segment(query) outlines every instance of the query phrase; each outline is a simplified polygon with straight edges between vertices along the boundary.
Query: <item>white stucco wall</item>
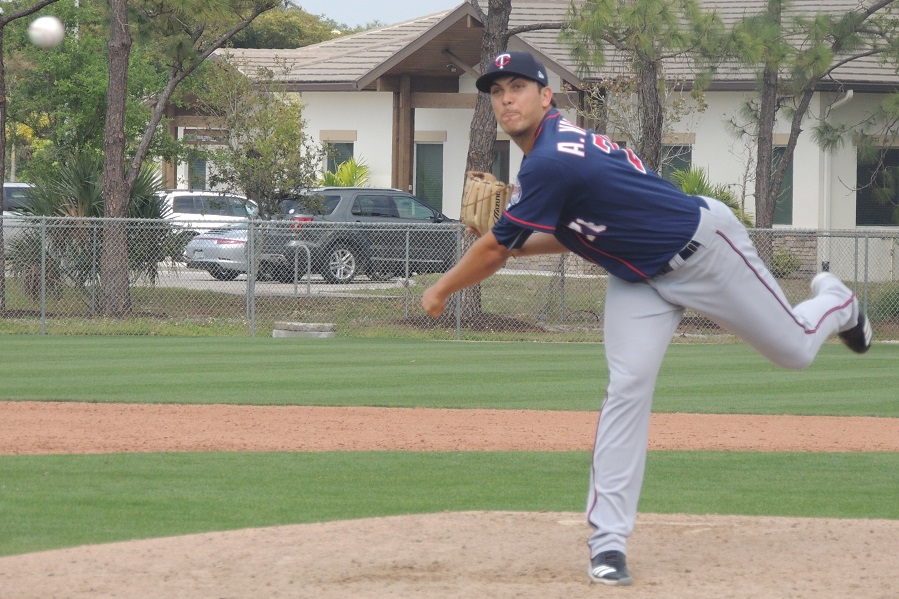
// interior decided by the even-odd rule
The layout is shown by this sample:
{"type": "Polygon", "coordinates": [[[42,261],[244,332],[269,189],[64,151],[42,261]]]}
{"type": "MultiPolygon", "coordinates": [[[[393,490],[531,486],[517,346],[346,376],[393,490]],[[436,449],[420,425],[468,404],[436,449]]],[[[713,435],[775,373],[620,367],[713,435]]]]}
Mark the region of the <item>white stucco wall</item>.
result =
{"type": "MultiPolygon", "coordinates": [[[[856,149],[850,140],[830,155],[821,151],[811,138],[812,122],[806,122],[795,152],[793,174],[793,228],[843,229],[855,227],[855,205],[856,149]]],[[[371,186],[387,187],[391,185],[392,159],[392,92],[303,92],[302,97],[308,134],[318,142],[322,131],[342,130],[355,132],[354,147],[356,157],[364,160],[371,168],[371,186]]],[[[754,214],[754,141],[736,137],[728,122],[738,118],[741,105],[749,94],[733,92],[707,93],[708,109],[702,113],[690,113],[672,127],[673,133],[695,133],[692,155],[693,164],[706,170],[711,183],[729,185],[743,202],[746,211],[754,214]]],[[[443,211],[450,217],[458,217],[468,147],[471,109],[416,109],[415,120],[416,132],[445,133],[443,211]]],[[[834,111],[829,117],[835,122],[852,122],[875,106],[880,97],[857,94],[851,102],[834,111]]],[[[510,177],[514,182],[522,157],[520,150],[511,143],[510,177]]],[[[475,94],[474,78],[466,75],[460,79],[460,93],[475,94]]],[[[823,102],[829,102],[831,97],[816,98],[812,110],[817,119],[823,102]]],[[[778,124],[777,137],[784,139],[789,130],[789,122],[778,124]]],[[[560,88],[560,78],[550,73],[550,87],[560,88]]],[[[572,113],[565,113],[571,121],[577,117],[572,113]]]]}
{"type": "MultiPolygon", "coordinates": [[[[725,185],[732,189],[738,200],[745,195],[747,162],[750,158],[745,142],[736,137],[727,123],[734,118],[736,105],[743,100],[743,95],[736,93],[708,94],[706,98],[708,106],[704,112],[693,112],[687,115],[679,122],[671,126],[674,133],[695,133],[695,142],[692,148],[692,164],[706,171],[710,183],[725,185]]],[[[744,210],[754,214],[754,206],[750,197],[744,205],[744,210]]]]}
{"type": "MultiPolygon", "coordinates": [[[[392,92],[303,92],[301,95],[307,134],[316,142],[320,142],[322,131],[355,131],[354,150],[356,158],[364,160],[370,168],[372,187],[390,187],[392,167],[392,92]]],[[[446,137],[444,144],[444,179],[443,212],[453,218],[458,218],[467,158],[472,109],[451,109],[421,108],[415,112],[415,132],[444,133],[446,137]]],[[[510,153],[510,176],[514,179],[523,156],[520,150],[512,143],[510,153]]],[[[473,78],[464,76],[460,84],[460,93],[476,93],[473,78]]]]}
{"type": "MultiPolygon", "coordinates": [[[[830,188],[830,204],[825,204],[822,197],[822,210],[821,228],[844,229],[855,228],[856,216],[856,195],[854,189],[857,184],[858,148],[851,138],[844,138],[842,146],[832,152],[831,158],[829,184],[830,188]]],[[[867,94],[855,94],[838,108],[831,110],[830,117],[835,124],[856,124],[863,115],[873,113],[884,96],[867,94]]]]}
{"type": "Polygon", "coordinates": [[[354,158],[365,162],[370,169],[370,185],[374,187],[391,187],[392,159],[391,146],[393,93],[384,92],[302,92],[301,97],[303,108],[303,117],[306,123],[306,133],[317,142],[321,142],[321,131],[354,131],[356,139],[335,139],[331,141],[354,141],[354,158]]]}
{"type": "MultiPolygon", "coordinates": [[[[816,228],[819,222],[820,212],[820,203],[825,185],[823,170],[827,167],[819,148],[814,142],[810,131],[806,129],[798,138],[793,161],[793,214],[792,227],[801,228],[816,228]]],[[[777,133],[788,134],[788,130],[782,124],[777,133]]]]}
{"type": "MultiPolygon", "coordinates": [[[[703,112],[693,112],[672,127],[676,133],[695,133],[692,157],[693,165],[704,169],[711,183],[727,185],[748,214],[755,214],[754,183],[756,149],[754,138],[737,135],[737,125],[744,126],[739,110],[751,95],[740,92],[717,92],[706,94],[707,109],[703,112]]],[[[793,203],[793,218],[792,227],[813,228],[818,226],[821,172],[823,166],[820,162],[818,148],[811,143],[811,135],[805,132],[799,139],[794,156],[793,203]]],[[[783,122],[778,124],[776,139],[789,132],[789,123],[783,122]]]]}
{"type": "Polygon", "coordinates": [[[429,109],[417,109],[415,115],[415,127],[417,132],[442,132],[446,134],[443,153],[443,178],[444,178],[442,211],[452,218],[458,218],[469,142],[469,131],[472,114],[472,110],[460,109],[429,109]]]}
{"type": "MultiPolygon", "coordinates": [[[[388,92],[303,92],[302,97],[304,108],[303,115],[307,125],[306,132],[317,142],[321,141],[321,131],[347,130],[356,132],[354,151],[357,159],[362,159],[370,168],[370,185],[374,187],[390,187],[392,183],[392,121],[393,94],[388,92]]],[[[415,116],[415,132],[444,133],[446,137],[444,144],[444,183],[443,212],[456,219],[459,215],[459,201],[461,197],[468,144],[468,131],[471,119],[471,111],[462,109],[417,109],[415,116]]]]}
{"type": "MultiPolygon", "coordinates": [[[[812,130],[825,105],[834,99],[834,95],[821,95],[815,98],[810,115],[806,120],[796,146],[793,169],[793,220],[791,228],[842,229],[855,228],[855,193],[852,187],[856,178],[856,147],[849,138],[845,140],[842,147],[829,154],[821,150],[813,139],[812,130]]],[[[718,92],[705,95],[709,108],[703,113],[693,114],[674,126],[676,132],[695,132],[696,139],[692,154],[693,164],[706,170],[712,183],[729,185],[739,197],[743,194],[747,212],[754,213],[754,165],[755,149],[754,140],[736,137],[729,122],[739,117],[740,107],[752,94],[732,92],[718,92]]],[[[856,95],[851,102],[831,112],[829,117],[833,123],[856,123],[861,114],[871,111],[879,100],[878,96],[856,95]]],[[[776,140],[785,140],[791,123],[781,119],[775,132],[776,140]]]]}

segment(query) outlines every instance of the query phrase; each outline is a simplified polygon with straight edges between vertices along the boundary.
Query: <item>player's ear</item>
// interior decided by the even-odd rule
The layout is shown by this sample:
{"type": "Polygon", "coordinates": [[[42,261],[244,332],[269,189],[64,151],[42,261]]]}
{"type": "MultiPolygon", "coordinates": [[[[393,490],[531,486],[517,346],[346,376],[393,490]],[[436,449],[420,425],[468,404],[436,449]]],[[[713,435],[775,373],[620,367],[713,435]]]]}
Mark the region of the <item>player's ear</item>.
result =
{"type": "Polygon", "coordinates": [[[554,95],[552,89],[547,86],[540,86],[542,105],[544,109],[554,106],[554,95]]]}

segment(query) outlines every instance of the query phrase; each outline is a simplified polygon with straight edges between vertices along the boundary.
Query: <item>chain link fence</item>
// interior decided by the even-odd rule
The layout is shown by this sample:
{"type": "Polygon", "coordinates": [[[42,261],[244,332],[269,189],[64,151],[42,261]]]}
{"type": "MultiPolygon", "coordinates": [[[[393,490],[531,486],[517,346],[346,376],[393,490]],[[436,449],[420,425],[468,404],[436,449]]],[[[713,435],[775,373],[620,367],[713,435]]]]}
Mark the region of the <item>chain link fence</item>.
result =
{"type": "MultiPolygon", "coordinates": [[[[512,259],[500,273],[477,286],[453,296],[443,317],[435,320],[426,316],[419,305],[422,292],[459,258],[473,239],[460,224],[351,223],[256,221],[235,228],[206,222],[201,230],[164,221],[116,219],[4,216],[2,300],[0,333],[269,336],[285,323],[333,325],[337,336],[368,337],[406,337],[473,340],[602,341],[605,271],[573,255],[512,259]],[[104,238],[111,223],[124,224],[129,285],[120,311],[111,310],[103,293],[104,238]]],[[[810,277],[824,268],[833,272],[858,291],[880,339],[899,339],[899,230],[827,231],[776,229],[751,231],[760,252],[794,304],[808,297],[810,277]]],[[[706,319],[688,310],[676,334],[676,342],[726,341],[733,338],[706,319]]]]}

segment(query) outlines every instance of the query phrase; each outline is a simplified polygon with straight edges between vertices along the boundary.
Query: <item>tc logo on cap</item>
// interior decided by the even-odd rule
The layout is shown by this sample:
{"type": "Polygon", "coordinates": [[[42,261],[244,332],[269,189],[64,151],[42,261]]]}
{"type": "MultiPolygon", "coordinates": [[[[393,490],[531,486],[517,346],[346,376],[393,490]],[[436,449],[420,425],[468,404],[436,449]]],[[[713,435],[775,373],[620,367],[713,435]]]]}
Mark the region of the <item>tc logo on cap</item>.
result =
{"type": "Polygon", "coordinates": [[[542,85],[547,85],[547,77],[545,67],[540,63],[528,52],[516,51],[507,51],[496,56],[492,64],[488,64],[486,72],[477,79],[476,86],[479,91],[486,93],[490,93],[490,88],[494,81],[500,77],[516,75],[533,80],[542,85]]]}

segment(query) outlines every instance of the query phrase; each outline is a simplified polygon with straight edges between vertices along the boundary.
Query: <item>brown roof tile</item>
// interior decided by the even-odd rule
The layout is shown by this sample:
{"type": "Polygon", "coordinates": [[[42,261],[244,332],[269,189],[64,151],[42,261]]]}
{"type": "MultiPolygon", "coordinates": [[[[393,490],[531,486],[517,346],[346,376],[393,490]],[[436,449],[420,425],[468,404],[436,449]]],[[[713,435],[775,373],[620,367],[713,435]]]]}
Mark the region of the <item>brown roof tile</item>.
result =
{"type": "MultiPolygon", "coordinates": [[[[455,8],[392,25],[293,50],[264,50],[230,49],[217,52],[218,56],[230,55],[247,75],[253,77],[260,67],[270,69],[290,90],[350,90],[373,89],[380,77],[406,73],[434,77],[448,77],[446,50],[455,58],[476,69],[482,31],[474,10],[466,1],[455,8]]],[[[531,50],[567,81],[578,85],[580,81],[577,67],[555,29],[522,33],[509,44],[514,48],[531,50]]],[[[851,67],[837,70],[832,86],[860,86],[878,90],[899,88],[899,77],[895,68],[881,63],[876,57],[853,61],[851,67]]],[[[563,21],[569,5],[568,0],[514,0],[509,27],[538,23],[563,21]]],[[[726,24],[732,24],[742,17],[762,13],[767,0],[701,0],[705,8],[716,10],[726,24]]],[[[794,0],[785,14],[789,17],[823,11],[839,14],[858,6],[858,0],[794,0]]],[[[753,69],[732,62],[719,65],[715,86],[751,90],[755,77],[753,69]]],[[[687,60],[668,62],[667,73],[673,77],[692,78],[692,67],[687,60]]],[[[626,71],[625,61],[611,53],[600,74],[607,75],[626,71]]],[[[583,77],[596,77],[598,73],[586,73],[583,77]]]]}

